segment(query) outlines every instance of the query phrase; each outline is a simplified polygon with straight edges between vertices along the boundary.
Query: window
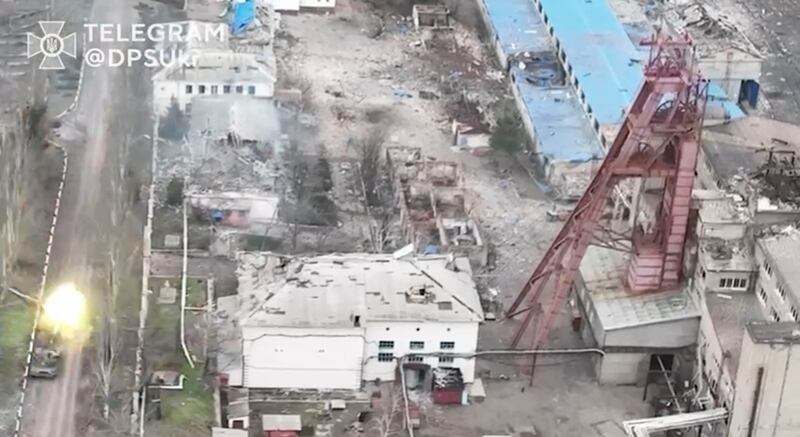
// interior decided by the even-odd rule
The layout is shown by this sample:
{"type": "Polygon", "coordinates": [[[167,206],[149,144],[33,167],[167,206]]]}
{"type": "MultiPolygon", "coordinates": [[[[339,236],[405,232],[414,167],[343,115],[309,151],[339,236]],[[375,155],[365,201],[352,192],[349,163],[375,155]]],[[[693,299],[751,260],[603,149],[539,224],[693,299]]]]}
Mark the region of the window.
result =
{"type": "Polygon", "coordinates": [[[204,85],[199,85],[198,88],[198,93],[201,94],[205,94],[206,90],[206,86],[204,85]]]}
{"type": "Polygon", "coordinates": [[[702,266],[700,269],[701,276],[704,280],[706,277],[706,272],[704,268],[702,266]]]}
{"type": "Polygon", "coordinates": [[[444,342],[440,342],[440,349],[445,350],[450,350],[454,349],[455,343],[450,341],[442,341],[444,342]]]}
{"type": "Polygon", "coordinates": [[[210,88],[210,90],[211,94],[215,95],[218,94],[218,86],[216,85],[212,85],[210,88]]]}
{"type": "Polygon", "coordinates": [[[770,316],[772,320],[776,322],[780,322],[780,317],[774,308],[771,308],[770,311],[770,316]]]}
{"type": "Polygon", "coordinates": [[[763,264],[763,268],[765,272],[769,275],[772,273],[770,264],[766,261],[768,260],[764,260],[763,264]]]}
{"type": "Polygon", "coordinates": [[[423,362],[423,357],[418,355],[408,355],[407,358],[407,362],[417,362],[415,363],[423,362]]]}
{"type": "Polygon", "coordinates": [[[379,341],[379,346],[378,344],[379,349],[392,349],[394,346],[394,341],[379,341]]]}
{"type": "Polygon", "coordinates": [[[231,92],[231,86],[229,85],[223,85],[223,94],[230,94],[231,92]]]}
{"type": "Polygon", "coordinates": [[[438,362],[441,363],[453,363],[454,361],[454,357],[452,356],[439,356],[438,358],[438,362]]]}
{"type": "Polygon", "coordinates": [[[393,353],[390,353],[382,352],[378,354],[378,361],[381,362],[390,362],[394,361],[394,357],[393,353]]]}
{"type": "Polygon", "coordinates": [[[782,286],[784,285],[779,285],[777,289],[779,296],[780,294],[781,299],[785,301],[786,299],[786,292],[784,287],[782,286]]]}
{"type": "Polygon", "coordinates": [[[759,294],[758,292],[759,300],[763,303],[761,304],[765,304],[767,300],[767,296],[766,293],[763,288],[760,288],[759,290],[759,294]]]}
{"type": "Polygon", "coordinates": [[[746,288],[747,284],[747,279],[741,278],[721,278],[719,281],[719,288],[738,289],[742,289],[746,288]]]}
{"type": "Polygon", "coordinates": [[[191,85],[187,85],[186,84],[185,89],[186,94],[192,94],[193,90],[193,86],[191,85]]]}
{"type": "Polygon", "coordinates": [[[409,348],[412,350],[419,350],[424,349],[424,342],[422,341],[411,341],[409,344],[409,348]]]}
{"type": "Polygon", "coordinates": [[[238,87],[237,85],[235,89],[237,94],[243,94],[243,86],[239,85],[238,87]]]}
{"type": "Polygon", "coordinates": [[[797,308],[794,306],[792,306],[790,312],[791,312],[791,316],[793,320],[794,321],[798,321],[798,318],[800,315],[798,312],[797,308]]]}
{"type": "Polygon", "coordinates": [[[252,86],[248,86],[248,94],[251,95],[255,95],[256,91],[256,87],[251,85],[252,86]]]}

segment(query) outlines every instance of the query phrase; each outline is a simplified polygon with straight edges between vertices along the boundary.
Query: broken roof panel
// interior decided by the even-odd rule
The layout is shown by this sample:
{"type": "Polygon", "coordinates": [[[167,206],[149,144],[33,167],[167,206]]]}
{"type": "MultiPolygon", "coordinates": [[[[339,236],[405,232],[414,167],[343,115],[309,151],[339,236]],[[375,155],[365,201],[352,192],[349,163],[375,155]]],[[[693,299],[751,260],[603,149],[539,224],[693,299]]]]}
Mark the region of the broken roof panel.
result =
{"type": "Polygon", "coordinates": [[[243,298],[242,325],[300,327],[313,326],[354,327],[356,315],[363,321],[376,320],[429,321],[452,322],[480,322],[483,315],[476,287],[472,280],[468,262],[464,259],[457,259],[458,272],[448,268],[447,256],[428,256],[396,260],[391,255],[347,254],[292,259],[277,273],[274,268],[276,256],[258,253],[242,253],[239,257],[239,295],[243,298]],[[409,299],[409,293],[419,290],[420,300],[409,299]]]}
{"type": "MultiPolygon", "coordinates": [[[[522,77],[514,83],[527,110],[527,115],[536,133],[535,138],[538,145],[538,151],[550,161],[586,162],[595,159],[602,158],[603,152],[598,138],[592,129],[574,92],[566,87],[540,87],[530,83],[522,77]]],[[[517,66],[511,68],[517,70],[517,66]]]]}
{"type": "Polygon", "coordinates": [[[552,51],[552,47],[546,30],[531,0],[482,0],[485,9],[503,52],[508,56],[523,52],[533,52],[552,51]]]}
{"type": "MultiPolygon", "coordinates": [[[[542,14],[553,29],[553,35],[565,53],[567,61],[577,81],[577,88],[585,94],[587,105],[600,125],[620,123],[627,109],[637,92],[643,80],[643,67],[647,57],[634,46],[625,29],[605,0],[579,1],[549,0],[532,0],[541,5],[542,14]]],[[[712,83],[709,87],[709,97],[707,115],[718,114],[715,118],[735,119],[744,117],[743,111],[733,102],[727,100],[725,92],[717,85],[712,83]]]]}

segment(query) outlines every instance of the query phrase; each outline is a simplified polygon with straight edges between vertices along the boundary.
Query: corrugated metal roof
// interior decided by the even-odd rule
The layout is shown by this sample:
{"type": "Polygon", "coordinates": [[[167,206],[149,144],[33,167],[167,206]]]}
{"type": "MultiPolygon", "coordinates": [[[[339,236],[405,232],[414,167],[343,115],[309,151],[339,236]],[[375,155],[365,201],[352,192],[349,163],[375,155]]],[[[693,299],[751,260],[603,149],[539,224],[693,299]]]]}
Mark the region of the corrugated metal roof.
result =
{"type": "Polygon", "coordinates": [[[517,80],[515,84],[527,110],[529,119],[536,132],[539,152],[551,161],[585,162],[597,158],[602,158],[603,152],[599,141],[595,133],[592,129],[574,92],[567,87],[545,88],[535,86],[523,80],[517,80]]]}
{"type": "Polygon", "coordinates": [[[505,54],[510,55],[526,51],[535,52],[552,50],[548,34],[531,0],[482,0],[491,21],[491,25],[505,54]]]}
{"type": "MultiPolygon", "coordinates": [[[[605,0],[579,1],[549,0],[531,0],[542,5],[542,14],[553,29],[553,35],[565,53],[568,65],[572,67],[573,73],[578,82],[578,87],[585,95],[587,103],[599,124],[603,125],[620,123],[625,112],[635,96],[643,79],[643,66],[647,59],[645,53],[634,46],[627,32],[605,0]]],[[[717,85],[712,83],[709,88],[709,114],[724,114],[724,118],[735,119],[744,117],[744,113],[735,103],[728,100],[724,91],[717,85]]]]}

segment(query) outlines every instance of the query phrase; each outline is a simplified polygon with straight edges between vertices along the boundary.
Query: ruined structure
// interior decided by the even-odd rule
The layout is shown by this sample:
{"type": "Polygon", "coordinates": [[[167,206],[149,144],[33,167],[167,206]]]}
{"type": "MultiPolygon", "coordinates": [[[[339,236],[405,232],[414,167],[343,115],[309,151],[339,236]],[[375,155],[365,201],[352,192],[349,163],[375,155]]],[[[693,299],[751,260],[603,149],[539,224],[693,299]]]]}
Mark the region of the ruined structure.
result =
{"type": "Polygon", "coordinates": [[[462,175],[458,164],[447,161],[440,161],[424,158],[419,148],[399,147],[389,147],[386,152],[386,161],[390,171],[396,207],[400,209],[400,219],[403,238],[414,245],[417,250],[426,253],[452,253],[468,257],[478,265],[486,265],[488,252],[478,225],[472,215],[472,205],[468,190],[464,188],[462,175]]]}

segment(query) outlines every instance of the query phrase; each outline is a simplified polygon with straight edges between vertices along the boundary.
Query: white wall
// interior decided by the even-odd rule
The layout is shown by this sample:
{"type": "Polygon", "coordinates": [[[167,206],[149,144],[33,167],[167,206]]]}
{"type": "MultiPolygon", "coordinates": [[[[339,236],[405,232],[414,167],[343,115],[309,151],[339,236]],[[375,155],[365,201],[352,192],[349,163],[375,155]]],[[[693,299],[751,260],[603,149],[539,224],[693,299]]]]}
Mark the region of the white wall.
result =
{"type": "Polygon", "coordinates": [[[734,390],[733,382],[735,377],[731,373],[731,361],[724,359],[723,350],[704,299],[700,302],[701,312],[701,320],[697,343],[697,362],[698,370],[702,371],[711,391],[716,395],[721,405],[731,406],[733,402],[734,390]]]}
{"type": "Polygon", "coordinates": [[[734,50],[726,50],[701,58],[698,66],[704,77],[717,83],[725,90],[729,99],[738,102],[741,80],[758,80],[761,75],[762,60],[745,52],[734,50]]]}
{"type": "Polygon", "coordinates": [[[796,345],[755,344],[746,333],[742,345],[742,352],[737,375],[735,399],[730,420],[729,437],[794,437],[800,435],[800,398],[795,390],[800,386],[800,351],[796,345]],[[755,406],[754,429],[751,434],[749,424],[753,415],[755,398],[757,391],[760,398],[755,406]],[[759,385],[758,377],[759,368],[763,368],[763,375],[759,385]]]}
{"type": "Polygon", "coordinates": [[[646,376],[650,359],[650,354],[645,352],[619,353],[608,353],[604,356],[596,358],[596,372],[599,384],[618,385],[628,385],[639,384],[645,381],[646,376]]]}
{"type": "Polygon", "coordinates": [[[274,85],[273,81],[263,82],[212,82],[196,83],[181,81],[154,81],[154,103],[156,113],[163,115],[172,103],[172,98],[176,99],[181,110],[185,110],[187,104],[191,103],[193,98],[200,98],[220,95],[224,95],[224,86],[230,86],[230,94],[239,94],[236,90],[236,86],[242,86],[242,91],[241,95],[250,95],[248,92],[248,87],[255,86],[255,93],[251,96],[258,97],[272,97],[274,93],[274,85]],[[199,94],[199,85],[205,85],[205,94],[199,94]],[[192,85],[192,94],[186,92],[186,85],[192,85]],[[216,86],[217,94],[212,94],[212,86],[216,86]]]}
{"type": "MultiPolygon", "coordinates": [[[[477,347],[478,322],[447,323],[425,322],[368,321],[366,332],[366,342],[364,348],[364,379],[369,381],[379,378],[384,381],[394,381],[396,361],[388,362],[378,362],[378,352],[393,353],[395,357],[416,352],[440,352],[440,342],[447,341],[455,343],[455,348],[443,352],[462,353],[474,353],[477,347]],[[425,343],[423,350],[410,350],[409,343],[412,341],[421,341],[425,343]],[[391,349],[378,349],[379,341],[393,341],[395,346],[391,349]]],[[[465,383],[474,381],[475,359],[457,358],[451,363],[440,363],[438,357],[424,357],[424,363],[434,367],[460,367],[465,383]]]]}
{"type": "MultiPolygon", "coordinates": [[[[780,318],[780,321],[795,321],[792,312],[793,307],[796,313],[800,312],[800,302],[796,302],[794,295],[790,289],[790,284],[782,284],[773,265],[765,262],[765,256],[758,243],[755,248],[755,258],[758,269],[758,279],[755,285],[755,292],[761,305],[762,312],[767,320],[772,320],[771,311],[773,308],[780,318]],[[785,299],[779,292],[779,287],[783,287],[785,291],[785,299]],[[767,264],[769,265],[771,272],[766,271],[767,264]],[[763,295],[761,292],[762,288],[764,291],[763,295]]],[[[797,287],[797,284],[791,284],[791,286],[797,287]]]]}
{"type": "Polygon", "coordinates": [[[336,0],[300,0],[299,5],[302,8],[334,8],[336,4],[336,0]]]}
{"type": "Polygon", "coordinates": [[[349,389],[360,389],[362,377],[363,329],[359,328],[317,328],[243,327],[244,387],[252,388],[349,389]]]}
{"type": "Polygon", "coordinates": [[[273,7],[277,11],[299,11],[300,5],[300,0],[272,0],[273,7]]]}

